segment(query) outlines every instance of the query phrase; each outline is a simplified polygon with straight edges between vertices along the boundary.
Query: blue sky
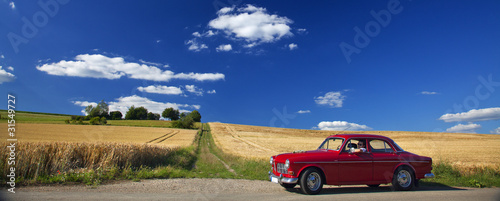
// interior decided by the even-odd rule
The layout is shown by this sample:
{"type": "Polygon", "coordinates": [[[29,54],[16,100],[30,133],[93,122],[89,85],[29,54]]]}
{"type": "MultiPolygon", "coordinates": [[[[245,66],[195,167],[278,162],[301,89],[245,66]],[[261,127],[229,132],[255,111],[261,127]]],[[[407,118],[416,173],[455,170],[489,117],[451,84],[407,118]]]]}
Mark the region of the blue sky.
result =
{"type": "MultiPolygon", "coordinates": [[[[168,106],[184,111],[199,110],[203,121],[307,129],[342,130],[384,130],[489,133],[500,134],[500,5],[499,1],[410,1],[406,0],[356,1],[246,1],[242,0],[186,1],[80,1],[59,0],[19,1],[1,0],[0,8],[0,94],[16,94],[18,110],[70,114],[81,114],[85,106],[104,100],[110,104],[110,109],[125,112],[129,106],[144,106],[150,111],[159,113],[168,106]]],[[[8,108],[6,100],[0,103],[1,108],[8,108]]]]}

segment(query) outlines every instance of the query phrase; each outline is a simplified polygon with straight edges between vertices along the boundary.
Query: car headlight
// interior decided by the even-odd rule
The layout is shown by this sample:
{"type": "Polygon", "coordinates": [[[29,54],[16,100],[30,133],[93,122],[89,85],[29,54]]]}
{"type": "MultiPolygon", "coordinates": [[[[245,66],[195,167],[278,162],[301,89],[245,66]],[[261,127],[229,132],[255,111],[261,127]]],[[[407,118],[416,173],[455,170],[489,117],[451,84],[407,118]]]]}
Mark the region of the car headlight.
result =
{"type": "Polygon", "coordinates": [[[287,169],[288,170],[290,163],[288,159],[287,159],[285,163],[285,169],[287,169]]]}
{"type": "Polygon", "coordinates": [[[270,164],[273,165],[274,160],[272,156],[270,159],[270,164]]]}

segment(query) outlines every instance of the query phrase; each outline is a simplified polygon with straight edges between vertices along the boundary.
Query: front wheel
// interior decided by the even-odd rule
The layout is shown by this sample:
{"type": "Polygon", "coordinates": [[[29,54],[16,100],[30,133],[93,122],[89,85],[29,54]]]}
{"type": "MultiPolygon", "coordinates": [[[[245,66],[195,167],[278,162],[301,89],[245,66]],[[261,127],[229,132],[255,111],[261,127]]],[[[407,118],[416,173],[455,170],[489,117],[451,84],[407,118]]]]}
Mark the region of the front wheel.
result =
{"type": "Polygon", "coordinates": [[[392,182],[392,186],[393,186],[395,190],[406,191],[410,190],[414,187],[415,183],[413,172],[411,169],[405,166],[403,166],[398,168],[395,172],[393,176],[392,182]]]}
{"type": "Polygon", "coordinates": [[[318,169],[314,168],[310,168],[306,170],[305,170],[300,179],[300,186],[303,193],[311,195],[317,194],[321,191],[323,186],[322,173],[318,169]]]}

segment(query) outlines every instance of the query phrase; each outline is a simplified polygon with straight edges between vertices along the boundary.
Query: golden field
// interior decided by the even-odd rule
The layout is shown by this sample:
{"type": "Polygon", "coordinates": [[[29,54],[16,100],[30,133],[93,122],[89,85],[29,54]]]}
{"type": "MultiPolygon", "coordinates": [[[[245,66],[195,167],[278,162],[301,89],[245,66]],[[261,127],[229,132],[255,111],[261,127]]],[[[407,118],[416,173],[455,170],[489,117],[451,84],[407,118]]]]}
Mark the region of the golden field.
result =
{"type": "MultiPolygon", "coordinates": [[[[147,144],[172,147],[182,147],[191,145],[198,130],[193,130],[166,128],[140,127],[118,126],[102,126],[80,125],[54,124],[28,124],[18,123],[15,128],[16,130],[16,137],[19,142],[65,142],[108,143],[118,143],[147,144]]],[[[0,130],[7,130],[7,124],[0,124],[0,130]]],[[[1,136],[1,141],[6,141],[8,136],[6,134],[1,136]]]]}
{"type": "Polygon", "coordinates": [[[253,126],[218,123],[210,123],[211,131],[217,145],[225,152],[234,154],[238,156],[252,158],[267,160],[272,155],[300,150],[316,150],[326,137],[340,133],[359,133],[374,134],[386,136],[392,139],[402,148],[407,151],[420,155],[432,157],[433,161],[447,161],[455,165],[459,165],[463,167],[474,167],[481,166],[500,167],[500,135],[471,134],[421,132],[379,131],[330,131],[308,130],[277,128],[253,126]]]}

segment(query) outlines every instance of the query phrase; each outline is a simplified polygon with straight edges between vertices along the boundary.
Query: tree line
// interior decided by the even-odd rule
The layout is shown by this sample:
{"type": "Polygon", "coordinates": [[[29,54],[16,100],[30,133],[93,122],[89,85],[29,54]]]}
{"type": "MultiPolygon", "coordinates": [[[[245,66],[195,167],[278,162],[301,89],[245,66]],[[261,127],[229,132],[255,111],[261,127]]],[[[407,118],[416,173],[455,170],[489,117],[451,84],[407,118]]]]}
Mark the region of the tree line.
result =
{"type": "Polygon", "coordinates": [[[130,120],[158,120],[162,117],[166,119],[170,119],[172,122],[172,127],[181,128],[192,128],[195,122],[201,122],[201,115],[196,109],[189,113],[180,113],[179,110],[172,108],[167,108],[163,111],[161,115],[156,113],[150,112],[143,106],[139,107],[131,106],[123,119],[123,114],[119,111],[109,111],[109,105],[102,99],[96,106],[90,105],[85,108],[86,116],[72,116],[71,120],[64,120],[68,123],[83,124],[84,120],[88,121],[92,125],[103,125],[107,124],[107,120],[123,120],[121,119],[130,120]]]}

